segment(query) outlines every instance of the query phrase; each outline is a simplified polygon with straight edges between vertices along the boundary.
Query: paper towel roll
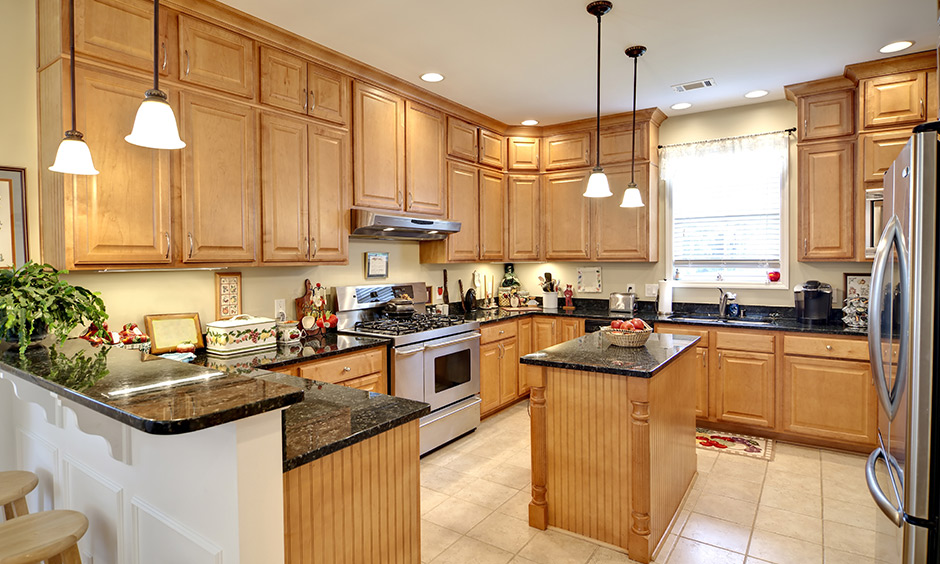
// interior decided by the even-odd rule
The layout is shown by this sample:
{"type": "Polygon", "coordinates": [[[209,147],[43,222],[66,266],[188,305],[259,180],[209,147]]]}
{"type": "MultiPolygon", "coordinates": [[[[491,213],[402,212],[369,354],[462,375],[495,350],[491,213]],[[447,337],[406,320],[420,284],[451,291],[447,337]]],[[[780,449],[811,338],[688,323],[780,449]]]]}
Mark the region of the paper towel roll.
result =
{"type": "Polygon", "coordinates": [[[667,315],[672,313],[673,292],[671,282],[665,279],[658,282],[658,313],[661,314],[667,315]]]}

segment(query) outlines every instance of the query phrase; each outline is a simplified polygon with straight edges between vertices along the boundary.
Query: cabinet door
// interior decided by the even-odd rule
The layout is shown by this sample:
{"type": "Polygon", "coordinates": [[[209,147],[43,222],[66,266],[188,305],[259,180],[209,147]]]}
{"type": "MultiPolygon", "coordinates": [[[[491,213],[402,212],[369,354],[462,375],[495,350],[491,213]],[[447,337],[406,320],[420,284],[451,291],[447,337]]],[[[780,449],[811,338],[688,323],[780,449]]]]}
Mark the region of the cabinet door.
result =
{"type": "Polygon", "coordinates": [[[855,129],[854,94],[853,90],[834,91],[800,97],[798,107],[798,114],[802,121],[798,128],[798,142],[844,136],[853,134],[855,129]]]}
{"type": "Polygon", "coordinates": [[[881,132],[859,134],[859,140],[861,147],[861,182],[883,182],[884,173],[898,156],[912,135],[910,127],[899,130],[893,130],[881,132]]]}
{"type": "Polygon", "coordinates": [[[770,428],[774,425],[774,354],[733,351],[718,349],[718,375],[717,382],[718,406],[718,420],[770,428]]]}
{"type": "Polygon", "coordinates": [[[499,342],[480,346],[480,383],[481,413],[485,414],[499,407],[501,398],[500,387],[501,350],[499,342]]]}
{"type": "Polygon", "coordinates": [[[645,206],[637,208],[621,208],[618,201],[630,182],[631,172],[628,168],[620,167],[606,171],[611,190],[615,194],[613,198],[592,199],[594,254],[594,260],[645,261],[658,261],[658,191],[652,187],[658,186],[658,167],[647,163],[636,165],[634,177],[645,206]]]}
{"type": "Polygon", "coordinates": [[[508,168],[515,171],[539,171],[539,154],[540,138],[509,137],[507,150],[508,154],[507,160],[508,168]]]}
{"type": "Polygon", "coordinates": [[[500,366],[500,404],[503,405],[516,399],[518,395],[518,368],[519,350],[517,338],[511,338],[499,342],[501,347],[500,366]]]}
{"type": "MultiPolygon", "coordinates": [[[[628,125],[626,129],[619,128],[601,131],[599,144],[600,150],[600,161],[603,166],[620,163],[630,163],[633,159],[633,129],[628,125]]],[[[650,157],[650,145],[649,136],[650,126],[649,122],[642,122],[637,124],[636,135],[636,161],[648,161],[650,157]]]]}
{"type": "Polygon", "coordinates": [[[458,119],[448,116],[447,121],[447,154],[452,157],[464,159],[472,162],[476,162],[478,157],[477,142],[477,127],[458,119]]]}
{"type": "Polygon", "coordinates": [[[347,262],[349,225],[347,204],[350,185],[350,155],[349,134],[346,130],[320,125],[308,125],[308,179],[310,260],[326,262],[347,262]]]}
{"type": "Polygon", "coordinates": [[[545,177],[542,195],[542,209],[545,256],[546,260],[589,260],[590,256],[589,246],[590,242],[589,220],[590,216],[590,199],[582,196],[586,186],[589,172],[551,174],[545,177]]]}
{"type": "Polygon", "coordinates": [[[234,262],[254,260],[255,231],[254,212],[257,199],[255,175],[256,159],[255,137],[256,129],[253,111],[250,107],[221,99],[183,92],[181,96],[181,120],[184,138],[187,144],[182,153],[182,212],[183,262],[234,262]]]}
{"type": "MultiPolygon", "coordinates": [[[[529,317],[518,320],[517,332],[518,356],[524,356],[535,351],[533,347],[534,343],[533,322],[533,318],[529,317]]],[[[518,375],[518,387],[517,391],[519,396],[528,395],[530,388],[530,383],[535,379],[530,373],[540,368],[538,367],[519,363],[517,359],[518,375]]]]}
{"type": "Polygon", "coordinates": [[[708,349],[704,347],[696,347],[696,363],[697,368],[696,373],[696,418],[705,419],[709,417],[709,399],[708,358],[708,349]]]}
{"type": "Polygon", "coordinates": [[[785,355],[782,394],[781,431],[813,437],[874,446],[876,442],[877,422],[877,406],[869,363],[814,358],[785,355]]]}
{"type": "Polygon", "coordinates": [[[446,168],[445,159],[445,115],[439,112],[420,106],[408,101],[406,119],[406,211],[441,216],[445,213],[445,197],[444,193],[446,168]]]}
{"type": "Polygon", "coordinates": [[[171,196],[170,152],[150,150],[127,143],[124,138],[140,104],[142,92],[153,85],[147,81],[77,67],[76,72],[76,102],[79,127],[92,147],[94,162],[101,174],[94,176],[68,175],[66,203],[71,207],[72,225],[73,260],[75,264],[165,264],[170,262],[171,196]]]}
{"type": "Polygon", "coordinates": [[[344,381],[338,383],[341,385],[370,392],[379,393],[386,393],[385,378],[384,374],[380,373],[374,373],[369,375],[344,381]]]}
{"type": "Polygon", "coordinates": [[[397,210],[402,210],[405,178],[405,150],[404,101],[391,93],[356,82],[354,86],[354,132],[353,136],[354,150],[354,205],[375,208],[397,210]]]}
{"type": "Polygon", "coordinates": [[[260,103],[300,113],[306,113],[308,101],[307,90],[307,64],[303,59],[264,45],[259,50],[260,64],[260,103]]]}
{"type": "Polygon", "coordinates": [[[556,334],[556,326],[557,328],[556,318],[544,316],[537,316],[532,318],[533,324],[533,351],[540,351],[555,345],[558,341],[556,334]]]}
{"type": "Polygon", "coordinates": [[[584,335],[584,322],[582,319],[564,318],[559,318],[559,332],[557,336],[557,342],[560,343],[566,342],[580,337],[584,335]]]}
{"type": "MultiPolygon", "coordinates": [[[[145,0],[75,0],[75,50],[117,64],[152,73],[153,69],[153,2],[145,0]]],[[[165,10],[160,12],[159,48],[158,61],[160,75],[167,75],[169,61],[166,36],[168,15],[165,10]]],[[[67,37],[64,45],[68,46],[67,37]]]]}
{"type": "Polygon", "coordinates": [[[181,82],[196,84],[232,93],[243,97],[252,98],[254,94],[254,76],[253,41],[229,30],[183,15],[179,15],[179,72],[181,82]]]}
{"type": "Polygon", "coordinates": [[[798,197],[799,201],[798,216],[798,260],[854,260],[854,141],[802,145],[798,149],[798,197]]]}
{"type": "Polygon", "coordinates": [[[546,171],[585,167],[592,165],[591,152],[591,140],[592,134],[587,132],[551,136],[544,139],[542,145],[544,155],[542,160],[546,171]]]}
{"type": "Polygon", "coordinates": [[[860,84],[860,91],[864,93],[864,127],[898,126],[904,124],[915,124],[926,120],[926,109],[925,105],[927,92],[926,71],[902,73],[862,80],[860,84]]]}
{"type": "Polygon", "coordinates": [[[479,134],[479,153],[478,160],[480,164],[497,168],[503,170],[505,161],[504,154],[504,138],[497,134],[486,130],[480,129],[479,134]]]}
{"type": "Polygon", "coordinates": [[[447,243],[447,261],[474,261],[478,259],[479,253],[479,197],[478,172],[475,167],[455,162],[448,162],[447,166],[448,188],[448,219],[461,222],[461,230],[457,233],[448,236],[447,243]]]}
{"type": "Polygon", "coordinates": [[[305,261],[309,258],[308,237],[308,199],[306,187],[308,174],[307,137],[307,125],[304,120],[269,114],[261,114],[261,190],[262,212],[262,259],[266,262],[291,261],[305,261]]]}
{"type": "Polygon", "coordinates": [[[479,193],[480,203],[480,258],[484,260],[504,260],[505,256],[505,186],[502,173],[481,170],[479,174],[480,189],[479,193]]]}
{"type": "Polygon", "coordinates": [[[335,71],[313,64],[308,64],[307,71],[307,93],[309,97],[307,111],[309,116],[346,126],[349,120],[349,77],[335,71]]]}
{"type": "Polygon", "coordinates": [[[538,260],[540,251],[539,189],[540,185],[539,177],[535,175],[508,175],[508,204],[507,208],[508,222],[508,241],[507,246],[508,260],[538,260]]]}

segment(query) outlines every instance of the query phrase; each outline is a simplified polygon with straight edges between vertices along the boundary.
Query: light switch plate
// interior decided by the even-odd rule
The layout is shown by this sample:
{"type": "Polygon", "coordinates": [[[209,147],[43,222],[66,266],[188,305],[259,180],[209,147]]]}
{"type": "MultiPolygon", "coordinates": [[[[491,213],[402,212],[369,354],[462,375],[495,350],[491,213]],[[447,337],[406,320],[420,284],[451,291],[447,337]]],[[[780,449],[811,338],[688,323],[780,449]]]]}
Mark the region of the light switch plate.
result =
{"type": "Polygon", "coordinates": [[[653,298],[657,297],[658,291],[658,284],[645,284],[645,296],[649,298],[653,298]]]}
{"type": "Polygon", "coordinates": [[[274,301],[275,317],[274,315],[275,320],[282,321],[286,321],[286,308],[285,299],[276,299],[274,301]]]}
{"type": "Polygon", "coordinates": [[[636,286],[636,284],[631,282],[627,284],[627,288],[626,292],[629,293],[637,293],[635,292],[636,286]]]}

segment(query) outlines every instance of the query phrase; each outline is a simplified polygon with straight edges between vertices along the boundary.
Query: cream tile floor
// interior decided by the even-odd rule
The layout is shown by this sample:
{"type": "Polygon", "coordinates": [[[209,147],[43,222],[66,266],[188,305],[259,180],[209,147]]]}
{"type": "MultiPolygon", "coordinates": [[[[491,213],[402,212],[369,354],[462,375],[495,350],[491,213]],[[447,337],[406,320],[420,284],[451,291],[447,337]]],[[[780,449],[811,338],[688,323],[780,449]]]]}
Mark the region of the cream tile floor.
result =
{"type": "MultiPolygon", "coordinates": [[[[864,457],[813,448],[777,443],[774,461],[768,463],[736,455],[697,450],[699,475],[681,510],[680,517],[655,563],[663,564],[880,564],[885,556],[878,553],[876,525],[883,517],[868,494],[864,479],[864,457]]],[[[422,562],[472,564],[588,564],[633,562],[624,553],[557,530],[540,531],[527,525],[527,507],[530,497],[530,442],[527,403],[520,403],[484,421],[476,432],[424,457],[421,462],[422,562]]]]}

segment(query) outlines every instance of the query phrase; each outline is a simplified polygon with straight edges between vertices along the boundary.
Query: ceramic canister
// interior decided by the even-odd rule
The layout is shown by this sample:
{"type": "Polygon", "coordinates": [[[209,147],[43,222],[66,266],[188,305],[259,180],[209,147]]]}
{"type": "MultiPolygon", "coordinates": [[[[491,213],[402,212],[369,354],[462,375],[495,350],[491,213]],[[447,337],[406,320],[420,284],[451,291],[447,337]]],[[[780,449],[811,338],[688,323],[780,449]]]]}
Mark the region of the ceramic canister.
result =
{"type": "Polygon", "coordinates": [[[277,341],[280,343],[290,343],[299,341],[301,339],[303,331],[298,326],[298,322],[294,320],[292,321],[287,321],[277,322],[277,341]]]}

